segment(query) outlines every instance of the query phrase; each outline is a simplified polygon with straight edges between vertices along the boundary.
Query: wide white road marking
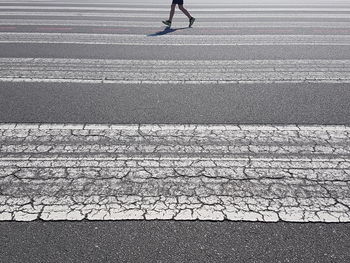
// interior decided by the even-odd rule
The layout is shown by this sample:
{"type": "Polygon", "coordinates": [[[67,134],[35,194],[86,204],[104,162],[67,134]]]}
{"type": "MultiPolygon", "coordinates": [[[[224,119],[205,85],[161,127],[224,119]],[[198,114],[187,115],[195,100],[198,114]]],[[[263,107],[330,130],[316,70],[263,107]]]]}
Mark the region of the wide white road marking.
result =
{"type": "Polygon", "coordinates": [[[313,83],[317,82],[332,83],[350,83],[350,60],[244,60],[216,61],[212,60],[206,61],[143,60],[119,60],[85,59],[9,58],[0,58],[0,81],[25,82],[99,83],[162,84],[201,84],[206,83],[215,84],[238,83],[277,83],[281,82],[298,83],[313,83]]]}
{"type": "MultiPolygon", "coordinates": [[[[350,12],[350,6],[345,7],[331,7],[327,6],[319,7],[310,7],[308,8],[304,6],[297,7],[280,7],[276,8],[272,7],[260,8],[248,7],[228,7],[216,8],[212,6],[206,8],[196,7],[190,9],[194,12],[201,12],[205,11],[220,12],[253,12],[251,11],[281,12],[289,11],[304,12],[350,12]]],[[[163,11],[168,12],[170,7],[165,7],[164,5],[160,5],[163,7],[107,7],[85,6],[44,6],[22,5],[20,6],[16,5],[14,6],[8,5],[4,6],[0,6],[0,12],[2,9],[21,10],[25,9],[28,10],[80,10],[103,11],[141,11],[146,12],[163,11]]]]}
{"type": "MultiPolygon", "coordinates": [[[[89,20],[71,20],[67,19],[63,20],[45,19],[0,19],[0,25],[46,25],[79,26],[103,26],[108,27],[112,26],[133,27],[143,28],[154,27],[160,25],[159,21],[150,22],[148,21],[132,20],[127,21],[89,20]]],[[[205,21],[204,22],[198,23],[195,27],[204,28],[202,27],[211,28],[216,28],[220,27],[229,28],[235,27],[254,28],[268,27],[270,28],[283,27],[292,28],[296,27],[303,28],[308,28],[312,27],[319,28],[346,28],[350,27],[350,22],[339,21],[337,22],[332,22],[328,21],[324,22],[316,21],[318,22],[302,21],[292,21],[288,22],[284,21],[278,21],[272,22],[264,21],[254,22],[250,21],[240,22],[230,22],[226,21],[220,22],[215,21],[211,22],[205,21]]]]}
{"type": "MultiPolygon", "coordinates": [[[[150,13],[152,12],[142,13],[137,12],[131,13],[117,13],[113,12],[109,13],[103,12],[82,12],[70,11],[68,10],[64,12],[54,12],[50,11],[46,12],[15,11],[8,11],[1,13],[0,11],[0,19],[1,15],[12,16],[33,16],[37,17],[44,16],[48,16],[65,17],[69,16],[86,17],[111,17],[142,18],[153,18],[156,20],[159,16],[159,12],[150,13]]],[[[220,14],[220,18],[282,18],[286,19],[295,18],[328,18],[343,19],[345,18],[350,19],[349,17],[350,13],[342,13],[289,13],[283,14],[275,13],[271,14],[267,13],[245,13],[241,14],[233,13],[226,13],[220,14]]],[[[208,13],[203,13],[203,12],[196,14],[196,18],[217,18],[218,14],[213,13],[209,10],[208,13]]],[[[159,17],[157,21],[159,22],[159,17]]]]}
{"type": "Polygon", "coordinates": [[[139,219],[208,220],[237,220],[275,222],[281,220],[292,222],[350,222],[350,127],[346,126],[218,125],[94,125],[72,124],[0,124],[0,220],[32,221],[37,219],[48,220],[135,220],[139,219]]]}
{"type": "Polygon", "coordinates": [[[111,45],[158,45],[162,46],[166,45],[177,46],[189,45],[196,46],[232,46],[243,45],[247,46],[252,45],[350,45],[350,35],[162,35],[167,33],[160,29],[159,31],[147,36],[145,35],[123,34],[119,35],[109,34],[96,34],[74,33],[10,33],[0,32],[0,43],[44,43],[51,44],[58,43],[96,45],[100,44],[111,45]]]}
{"type": "MultiPolygon", "coordinates": [[[[199,0],[190,2],[190,6],[195,6],[200,5],[201,7],[206,6],[210,6],[214,7],[221,6],[256,6],[260,4],[255,1],[250,2],[246,0],[245,1],[225,2],[227,3],[222,2],[213,4],[211,3],[203,3],[203,1],[197,1],[199,0]]],[[[126,6],[141,6],[145,4],[145,2],[141,0],[138,2],[114,2],[116,1],[93,3],[95,2],[74,2],[74,5],[79,6],[79,5],[90,6],[102,5],[115,6],[125,5],[126,6]]],[[[24,5],[25,4],[29,4],[38,3],[46,5],[55,6],[60,6],[63,4],[72,4],[72,1],[53,1],[35,0],[31,1],[25,0],[18,0],[16,1],[0,1],[1,4],[16,4],[20,3],[24,5]]],[[[329,1],[313,0],[315,2],[308,0],[307,6],[322,6],[329,7],[333,8],[338,5],[345,5],[350,4],[346,1],[333,1],[330,5],[329,1]]],[[[277,5],[279,6],[300,7],[305,7],[305,1],[295,1],[292,3],[288,1],[279,1],[277,5]]],[[[148,1],[146,5],[157,6],[169,6],[163,2],[165,1],[148,1]]],[[[272,2],[264,1],[264,6],[276,6],[276,2],[272,2]]]]}

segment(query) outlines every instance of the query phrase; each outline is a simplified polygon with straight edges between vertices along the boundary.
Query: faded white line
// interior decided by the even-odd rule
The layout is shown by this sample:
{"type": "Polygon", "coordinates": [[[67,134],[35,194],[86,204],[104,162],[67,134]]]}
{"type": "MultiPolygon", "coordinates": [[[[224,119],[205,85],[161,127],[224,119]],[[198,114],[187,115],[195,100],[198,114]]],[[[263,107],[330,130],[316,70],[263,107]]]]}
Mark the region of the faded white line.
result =
{"type": "MultiPolygon", "coordinates": [[[[65,17],[69,16],[86,17],[115,17],[136,18],[134,17],[143,18],[151,18],[158,19],[155,17],[159,16],[159,12],[149,13],[151,12],[143,13],[118,13],[81,12],[71,11],[73,12],[39,12],[23,11],[19,12],[13,11],[7,11],[4,13],[0,13],[0,19],[2,15],[10,16],[8,15],[19,16],[50,16],[65,17]]],[[[296,13],[292,14],[288,13],[284,14],[271,14],[253,13],[255,14],[248,13],[244,14],[230,13],[224,13],[220,14],[220,18],[282,18],[286,19],[291,18],[320,18],[349,19],[350,13],[339,13],[335,14],[329,13],[296,13]]],[[[196,18],[217,18],[219,14],[214,14],[208,10],[208,13],[200,13],[196,14],[196,18]]]]}
{"type": "MultiPolygon", "coordinates": [[[[69,26],[67,25],[76,26],[100,26],[111,27],[109,26],[139,27],[143,28],[148,27],[155,27],[161,24],[156,22],[136,21],[113,21],[91,20],[68,20],[30,19],[0,19],[0,25],[56,25],[69,26]]],[[[296,21],[287,22],[283,21],[271,22],[262,21],[258,22],[253,22],[249,21],[245,22],[220,22],[214,21],[212,22],[203,22],[197,23],[196,27],[202,28],[203,27],[211,28],[224,27],[244,27],[249,28],[266,27],[270,27],[274,28],[279,27],[285,27],[289,28],[294,27],[307,28],[311,27],[320,28],[346,28],[350,27],[350,22],[310,22],[306,21],[302,22],[294,22],[296,21]]],[[[186,21],[184,18],[184,23],[186,21]]]]}
{"type": "MultiPolygon", "coordinates": [[[[278,8],[269,7],[265,8],[249,8],[235,7],[217,8],[210,6],[206,8],[195,7],[191,9],[194,12],[208,11],[215,12],[230,12],[234,11],[238,12],[257,11],[264,11],[269,12],[273,11],[277,12],[290,11],[298,11],[317,12],[321,11],[332,12],[350,12],[350,8],[339,8],[335,7],[331,8],[329,6],[321,7],[316,8],[316,7],[305,8],[303,5],[298,8],[294,7],[292,8],[288,7],[278,8]]],[[[82,10],[105,11],[141,11],[145,12],[150,11],[169,11],[169,7],[161,7],[163,8],[155,7],[150,8],[140,7],[99,7],[93,6],[89,7],[83,6],[74,7],[68,6],[38,6],[23,5],[19,6],[0,6],[0,10],[5,9],[9,9],[14,10],[18,9],[35,10],[58,10],[56,9],[65,10],[82,10]]]]}
{"type": "Polygon", "coordinates": [[[319,83],[336,84],[343,83],[345,84],[350,83],[350,79],[324,79],[314,80],[310,79],[298,80],[289,79],[281,80],[222,80],[215,80],[209,81],[201,80],[197,81],[193,80],[184,80],[180,81],[168,80],[146,80],[142,81],[132,80],[97,80],[65,79],[57,79],[27,78],[19,77],[15,78],[9,77],[11,78],[0,78],[0,82],[21,83],[65,83],[88,84],[128,84],[126,85],[135,84],[148,84],[157,85],[174,84],[172,85],[181,84],[195,85],[216,84],[267,84],[300,83],[319,83]]]}
{"type": "MultiPolygon", "coordinates": [[[[289,3],[284,3],[280,1],[276,4],[277,3],[272,3],[264,2],[264,6],[291,6],[295,7],[300,6],[300,7],[311,6],[321,6],[334,7],[338,5],[345,5],[349,3],[345,1],[335,1],[331,4],[327,1],[322,3],[320,0],[317,0],[317,2],[312,2],[309,0],[306,4],[304,1],[289,3]]],[[[213,4],[209,3],[197,3],[192,1],[190,4],[192,6],[210,6],[214,7],[221,6],[258,6],[259,4],[255,2],[251,3],[244,1],[240,1],[242,2],[237,1],[234,3],[217,3],[213,4]]],[[[117,2],[113,1],[111,2],[100,2],[102,3],[85,2],[83,3],[75,2],[74,5],[83,5],[87,6],[106,5],[116,6],[120,5],[133,6],[140,6],[144,5],[143,0],[137,3],[133,2],[117,2]]],[[[12,4],[14,3],[16,4],[20,2],[22,4],[31,4],[35,3],[48,4],[52,6],[58,6],[56,1],[24,1],[18,0],[16,1],[0,1],[0,3],[12,4]]],[[[168,6],[161,2],[156,3],[152,2],[147,2],[147,5],[168,6]]],[[[59,4],[72,4],[72,1],[59,1],[59,4]]]]}
{"type": "Polygon", "coordinates": [[[133,84],[216,84],[239,83],[282,83],[286,82],[293,83],[350,83],[350,60],[231,60],[227,61],[207,60],[186,61],[168,60],[130,60],[64,59],[54,58],[50,59],[42,58],[0,58],[0,80],[16,82],[33,82],[110,83],[133,84]]]}
{"type": "Polygon", "coordinates": [[[348,131],[350,127],[346,125],[284,125],[252,124],[232,125],[234,124],[226,125],[219,125],[215,124],[207,125],[187,124],[187,125],[154,124],[155,125],[147,124],[129,124],[125,125],[121,124],[100,124],[78,123],[0,123],[0,129],[5,130],[21,130],[25,129],[42,130],[56,130],[54,129],[63,130],[131,130],[136,132],[141,129],[160,131],[162,130],[173,131],[194,130],[204,132],[208,130],[215,131],[278,131],[321,131],[344,132],[348,131]]]}

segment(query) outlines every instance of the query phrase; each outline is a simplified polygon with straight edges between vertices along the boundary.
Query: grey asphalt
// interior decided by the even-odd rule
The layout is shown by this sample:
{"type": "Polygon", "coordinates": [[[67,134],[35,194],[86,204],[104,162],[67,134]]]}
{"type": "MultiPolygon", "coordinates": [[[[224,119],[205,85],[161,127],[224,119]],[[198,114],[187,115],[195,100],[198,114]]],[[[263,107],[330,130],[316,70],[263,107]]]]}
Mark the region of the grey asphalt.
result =
{"type": "MultiPolygon", "coordinates": [[[[281,222],[272,224],[233,222],[134,222],[46,222],[39,221],[30,223],[0,222],[0,262],[175,262],[270,262],[345,263],[350,262],[350,224],[297,224],[281,222]]],[[[107,85],[28,83],[2,83],[0,85],[0,122],[74,122],[97,123],[216,123],[321,124],[350,124],[349,84],[297,84],[193,85],[142,85],[107,85]]],[[[0,57],[35,57],[76,58],[192,60],[253,59],[350,59],[350,46],[174,46],[135,46],[89,45],[0,43],[0,57]]],[[[177,30],[172,34],[285,34],[350,35],[350,28],[261,28],[196,28],[188,30],[177,30]]],[[[103,33],[148,35],[163,30],[156,24],[153,28],[111,27],[112,32],[103,27],[72,26],[70,31],[63,29],[58,32],[96,33],[99,29],[103,33]]],[[[0,26],[0,32],[46,32],[38,26],[21,25],[11,29],[0,26]]],[[[0,14],[4,16],[9,9],[1,9],[0,14]]],[[[160,20],[167,12],[159,12],[160,20]]],[[[38,13],[45,10],[30,10],[38,13]]],[[[65,3],[62,7],[74,5],[65,3]]],[[[265,7],[260,4],[251,7],[265,7]]],[[[349,7],[346,2],[342,7],[349,7]]],[[[77,5],[77,10],[84,5],[77,5]]],[[[287,15],[293,12],[282,12],[287,15]]]]}
{"type": "Polygon", "coordinates": [[[214,262],[261,263],[265,262],[328,263],[350,262],[350,224],[305,224],[277,223],[273,224],[244,222],[182,222],[160,221],[80,222],[47,222],[40,221],[31,223],[0,223],[0,241],[2,248],[0,252],[1,262],[17,263],[46,262],[68,263],[73,262],[131,262],[135,263],[152,262],[166,263],[177,262],[214,262]]]}
{"type": "Polygon", "coordinates": [[[31,44],[19,43],[11,44],[0,43],[0,57],[15,57],[30,58],[34,57],[57,58],[70,58],[113,59],[162,60],[240,60],[287,59],[350,59],[350,46],[252,46],[156,46],[104,45],[56,44],[31,44]]]}
{"type": "Polygon", "coordinates": [[[349,84],[332,84],[330,89],[329,84],[251,84],[203,85],[149,85],[93,84],[82,84],[26,83],[1,83],[0,88],[0,122],[11,122],[88,123],[147,123],[154,124],[161,123],[236,124],[248,123],[253,124],[350,124],[350,106],[349,101],[350,93],[349,84]]]}
{"type": "MultiPolygon", "coordinates": [[[[263,27],[249,28],[236,27],[234,28],[208,28],[204,27],[198,28],[190,28],[185,27],[187,21],[180,20],[182,21],[175,25],[174,26],[171,32],[172,35],[224,35],[267,35],[265,34],[274,35],[278,35],[282,34],[287,35],[346,35],[350,34],[350,28],[322,28],[322,29],[315,27],[302,28],[290,27],[280,27],[276,29],[271,29],[263,27]]],[[[145,35],[149,35],[164,31],[164,27],[160,26],[148,27],[143,28],[135,27],[117,27],[111,26],[111,27],[87,26],[60,26],[60,33],[82,33],[89,34],[93,33],[110,34],[126,34],[145,35]]],[[[45,26],[30,25],[10,25],[8,26],[0,27],[0,32],[11,32],[34,33],[40,32],[41,33],[51,32],[44,28],[45,26]]],[[[49,28],[53,26],[46,26],[49,28]]]]}

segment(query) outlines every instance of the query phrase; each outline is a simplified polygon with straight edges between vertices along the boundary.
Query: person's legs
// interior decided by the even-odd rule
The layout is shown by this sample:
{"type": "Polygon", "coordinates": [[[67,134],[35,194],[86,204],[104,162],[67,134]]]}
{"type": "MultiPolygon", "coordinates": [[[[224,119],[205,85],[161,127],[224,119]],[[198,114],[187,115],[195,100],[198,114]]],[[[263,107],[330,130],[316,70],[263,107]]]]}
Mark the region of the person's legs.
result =
{"type": "Polygon", "coordinates": [[[164,25],[165,24],[168,28],[169,27],[170,29],[172,22],[175,12],[176,4],[173,3],[171,6],[170,14],[169,15],[169,19],[165,21],[162,21],[164,25]]]}
{"type": "Polygon", "coordinates": [[[192,17],[188,11],[186,11],[188,10],[184,8],[183,5],[179,5],[179,8],[190,20],[192,17]]]}
{"type": "Polygon", "coordinates": [[[188,10],[184,8],[182,4],[181,6],[179,3],[179,8],[189,19],[189,27],[193,27],[192,26],[195,21],[195,18],[191,16],[191,14],[187,11],[188,10]]]}
{"type": "Polygon", "coordinates": [[[176,5],[178,5],[180,10],[189,18],[189,27],[191,27],[195,21],[195,17],[194,19],[189,12],[183,7],[183,0],[173,0],[171,7],[170,13],[169,16],[169,20],[161,22],[169,27],[171,27],[172,22],[175,12],[176,5]]]}

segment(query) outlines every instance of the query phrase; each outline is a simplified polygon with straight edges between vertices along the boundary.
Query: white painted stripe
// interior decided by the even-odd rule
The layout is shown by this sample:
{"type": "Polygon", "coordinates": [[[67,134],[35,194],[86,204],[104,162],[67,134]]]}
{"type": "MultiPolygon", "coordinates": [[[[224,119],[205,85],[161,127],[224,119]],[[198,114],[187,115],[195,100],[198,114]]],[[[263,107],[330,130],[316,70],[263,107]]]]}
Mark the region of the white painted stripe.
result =
{"type": "Polygon", "coordinates": [[[296,131],[319,131],[346,132],[350,130],[350,125],[291,125],[293,124],[285,125],[253,124],[220,125],[214,124],[205,125],[191,124],[182,125],[176,124],[99,124],[77,123],[0,123],[0,130],[21,130],[25,129],[42,130],[116,130],[130,130],[136,132],[142,129],[158,131],[161,131],[165,130],[174,132],[175,131],[194,130],[204,132],[208,130],[217,131],[287,131],[291,132],[296,131]]]}
{"type": "Polygon", "coordinates": [[[341,83],[345,84],[350,83],[350,79],[341,79],[337,78],[333,79],[320,79],[316,80],[312,79],[294,80],[295,79],[275,80],[206,80],[181,80],[177,81],[173,80],[169,81],[170,80],[97,80],[75,79],[60,79],[52,78],[48,79],[38,78],[25,78],[21,77],[17,78],[9,77],[4,78],[0,78],[0,82],[23,83],[65,83],[88,84],[128,84],[132,85],[137,84],[167,85],[171,84],[172,85],[186,84],[191,85],[219,84],[264,84],[303,83],[317,84],[318,83],[337,84],[341,83]]]}
{"type": "MultiPolygon", "coordinates": [[[[38,17],[43,16],[66,17],[68,16],[89,17],[115,17],[136,18],[134,17],[143,18],[150,18],[159,19],[159,12],[135,13],[116,13],[82,12],[78,12],[74,11],[70,12],[37,12],[23,11],[19,12],[13,11],[7,11],[4,13],[0,13],[0,19],[2,15],[10,16],[8,15],[17,16],[34,16],[38,17]]],[[[350,13],[338,13],[334,14],[330,13],[296,13],[292,14],[288,13],[284,14],[280,14],[276,13],[272,14],[253,13],[255,14],[247,13],[243,14],[231,13],[224,13],[220,14],[220,18],[282,18],[286,19],[291,18],[321,18],[344,19],[350,19],[350,13]]],[[[209,11],[206,13],[200,13],[196,14],[196,18],[216,18],[219,16],[209,11]]]]}
{"type": "Polygon", "coordinates": [[[291,222],[350,222],[350,126],[280,125],[119,125],[79,124],[20,124],[2,123],[0,127],[0,182],[3,187],[0,196],[0,221],[65,220],[216,220],[277,222],[281,220],[291,222]]]}
{"type": "MultiPolygon", "coordinates": [[[[160,8],[154,7],[150,8],[140,7],[100,7],[90,6],[92,7],[80,6],[75,7],[69,6],[28,6],[23,5],[19,6],[0,6],[0,10],[3,9],[10,9],[14,10],[18,9],[35,10],[58,10],[56,9],[65,10],[82,10],[105,11],[140,11],[144,12],[153,11],[169,11],[169,7],[164,7],[160,8]]],[[[191,8],[191,12],[196,12],[208,11],[217,12],[234,12],[232,11],[241,12],[261,11],[272,12],[297,11],[320,12],[318,11],[337,12],[350,12],[350,8],[339,8],[335,7],[331,8],[329,6],[316,8],[314,7],[307,8],[303,7],[297,8],[287,8],[289,7],[281,8],[270,8],[272,7],[264,8],[248,8],[236,7],[214,8],[210,6],[206,8],[196,8],[198,7],[191,8]]]]}
{"type": "Polygon", "coordinates": [[[134,84],[214,84],[241,83],[282,83],[286,82],[293,83],[350,83],[350,60],[243,60],[219,61],[213,60],[205,61],[201,60],[191,61],[156,60],[114,60],[80,59],[13,58],[0,58],[0,81],[11,81],[79,83],[111,83],[134,84]]]}
{"type": "Polygon", "coordinates": [[[350,45],[350,35],[170,35],[162,35],[162,30],[148,36],[143,35],[123,34],[92,34],[58,33],[14,33],[0,32],[0,43],[44,43],[42,44],[58,43],[95,45],[99,44],[118,45],[158,45],[162,46],[166,45],[177,46],[177,45],[212,46],[217,45],[222,46],[226,45],[230,46],[243,45],[350,45]]]}
{"type": "MultiPolygon", "coordinates": [[[[221,6],[257,6],[261,5],[268,6],[298,6],[302,7],[309,6],[322,6],[333,7],[339,5],[349,5],[348,1],[335,1],[330,4],[329,1],[323,2],[317,0],[316,2],[312,2],[308,1],[309,2],[300,1],[299,3],[293,2],[294,3],[288,2],[284,3],[280,1],[277,3],[275,2],[271,3],[265,2],[261,3],[256,1],[252,3],[245,1],[237,1],[233,3],[232,2],[222,3],[224,2],[212,3],[206,3],[202,1],[198,3],[192,2],[188,3],[189,6],[210,6],[214,7],[221,6]]],[[[144,1],[138,2],[116,2],[116,1],[96,3],[92,2],[80,2],[62,1],[56,2],[58,1],[24,1],[18,0],[16,1],[0,1],[1,4],[19,4],[17,3],[26,4],[33,4],[37,3],[54,6],[59,6],[62,4],[73,4],[78,6],[82,5],[87,6],[96,6],[104,5],[117,6],[121,5],[132,6],[142,6],[146,5],[157,6],[169,6],[163,2],[154,3],[150,2],[145,3],[144,1]]]]}
{"type": "MultiPolygon", "coordinates": [[[[89,20],[58,20],[36,19],[0,19],[0,25],[42,25],[83,26],[102,26],[109,27],[113,26],[134,27],[142,28],[149,27],[158,27],[161,23],[141,21],[111,21],[89,20]]],[[[311,22],[307,21],[297,22],[294,21],[290,22],[285,22],[281,21],[271,22],[264,21],[254,22],[249,21],[243,22],[198,22],[195,26],[200,28],[205,27],[209,28],[232,27],[242,27],[246,28],[267,27],[275,28],[278,27],[286,27],[288,28],[293,27],[306,28],[310,27],[321,28],[350,28],[350,22],[311,22]]],[[[187,20],[186,23],[187,26],[187,20]]]]}
{"type": "MultiPolygon", "coordinates": [[[[339,8],[335,7],[331,8],[329,6],[321,7],[305,7],[305,6],[290,8],[291,7],[272,8],[274,7],[260,8],[262,7],[257,8],[233,7],[228,7],[216,8],[212,6],[209,6],[205,8],[197,7],[191,8],[191,11],[196,12],[208,11],[217,12],[230,12],[234,11],[238,12],[257,11],[276,12],[293,11],[300,11],[317,12],[321,11],[334,12],[350,12],[350,7],[346,8],[343,7],[339,8]]],[[[99,7],[93,6],[89,7],[85,6],[32,6],[30,5],[12,6],[0,6],[0,10],[3,9],[10,9],[14,10],[18,9],[37,10],[58,10],[56,9],[65,10],[82,10],[105,11],[142,11],[146,12],[151,11],[169,11],[169,7],[153,7],[99,7]]]]}
{"type": "MultiPolygon", "coordinates": [[[[58,4],[65,3],[72,4],[72,2],[67,0],[20,0],[12,1],[4,0],[0,0],[0,2],[11,3],[26,3],[24,2],[33,3],[50,3],[55,4],[60,3],[58,4]]],[[[297,4],[305,5],[317,4],[315,5],[321,4],[330,5],[330,2],[326,0],[294,0],[292,4],[297,4]]],[[[255,5],[263,3],[258,0],[235,0],[234,4],[240,4],[255,5]]],[[[128,5],[131,3],[127,1],[121,1],[111,0],[107,1],[105,0],[100,3],[111,4],[115,3],[128,5]]],[[[203,3],[203,0],[192,0],[190,4],[196,4],[215,5],[216,3],[203,3]]],[[[348,0],[334,0],[331,4],[348,4],[348,0]]],[[[157,4],[164,4],[164,0],[151,0],[146,3],[157,4]]],[[[276,0],[264,0],[263,4],[272,5],[276,5],[276,0]]],[[[91,0],[80,1],[81,4],[94,4],[99,5],[95,1],[91,0]]],[[[285,4],[289,5],[292,3],[288,0],[278,0],[277,5],[285,4]]],[[[216,2],[222,4],[233,4],[231,0],[220,0],[216,2]]],[[[145,3],[143,0],[133,0],[132,4],[137,5],[141,5],[145,3]]]]}
{"type": "MultiPolygon", "coordinates": [[[[298,164],[311,169],[322,166],[326,163],[334,168],[339,167],[339,163],[343,162],[347,166],[343,168],[349,168],[348,161],[348,156],[341,158],[328,158],[321,155],[325,153],[317,153],[313,159],[302,156],[301,159],[291,155],[289,158],[278,158],[276,153],[269,153],[270,158],[256,158],[249,156],[249,153],[239,154],[235,152],[230,154],[238,157],[225,158],[219,157],[192,156],[189,151],[187,155],[181,154],[175,158],[168,155],[162,154],[162,157],[153,157],[148,153],[139,154],[139,153],[124,155],[117,152],[114,157],[103,157],[106,153],[98,155],[91,148],[98,149],[102,145],[96,144],[91,147],[79,147],[80,151],[72,151],[66,154],[53,155],[50,159],[49,157],[44,158],[32,157],[36,154],[42,154],[42,152],[34,152],[26,153],[22,148],[15,145],[1,146],[5,149],[1,156],[10,156],[0,158],[0,166],[11,166],[16,165],[16,162],[20,162],[28,168],[50,167],[61,167],[63,162],[73,162],[75,167],[90,167],[92,162],[119,162],[132,161],[137,162],[142,161],[153,162],[157,162],[157,167],[163,166],[170,161],[177,162],[177,167],[182,167],[179,162],[194,162],[211,161],[211,168],[219,166],[214,162],[221,162],[222,167],[227,167],[233,162],[240,162],[239,166],[249,165],[255,168],[262,168],[271,167],[273,164],[263,164],[263,162],[275,162],[274,166],[278,163],[279,168],[288,168],[292,165],[298,164]],[[11,157],[11,153],[6,152],[6,147],[11,148],[13,156],[23,155],[23,157],[11,157]],[[96,154],[92,157],[85,157],[88,150],[91,155],[96,154]],[[73,152],[78,157],[71,157],[73,152]],[[80,152],[86,150],[83,154],[80,152]],[[318,158],[317,154],[322,156],[318,158]]],[[[297,151],[303,147],[294,147],[292,148],[286,147],[279,154],[283,155],[292,151],[297,151]]],[[[117,167],[121,163],[109,163],[108,167],[117,167]]],[[[139,145],[137,149],[148,149],[143,145],[139,145]]],[[[266,154],[268,146],[260,150],[266,154]]],[[[30,146],[33,148],[39,148],[38,145],[30,146]]],[[[208,150],[209,146],[202,149],[208,150]]],[[[122,148],[119,144],[116,148],[122,148]]],[[[220,150],[219,146],[214,150],[220,150]]],[[[247,147],[241,147],[241,149],[247,149],[247,147]]],[[[254,153],[260,153],[256,149],[254,153]]],[[[124,168],[129,167],[126,163],[124,168]]],[[[168,148],[174,148],[174,146],[168,148]]],[[[309,146],[308,148],[313,148],[309,146]]]]}

